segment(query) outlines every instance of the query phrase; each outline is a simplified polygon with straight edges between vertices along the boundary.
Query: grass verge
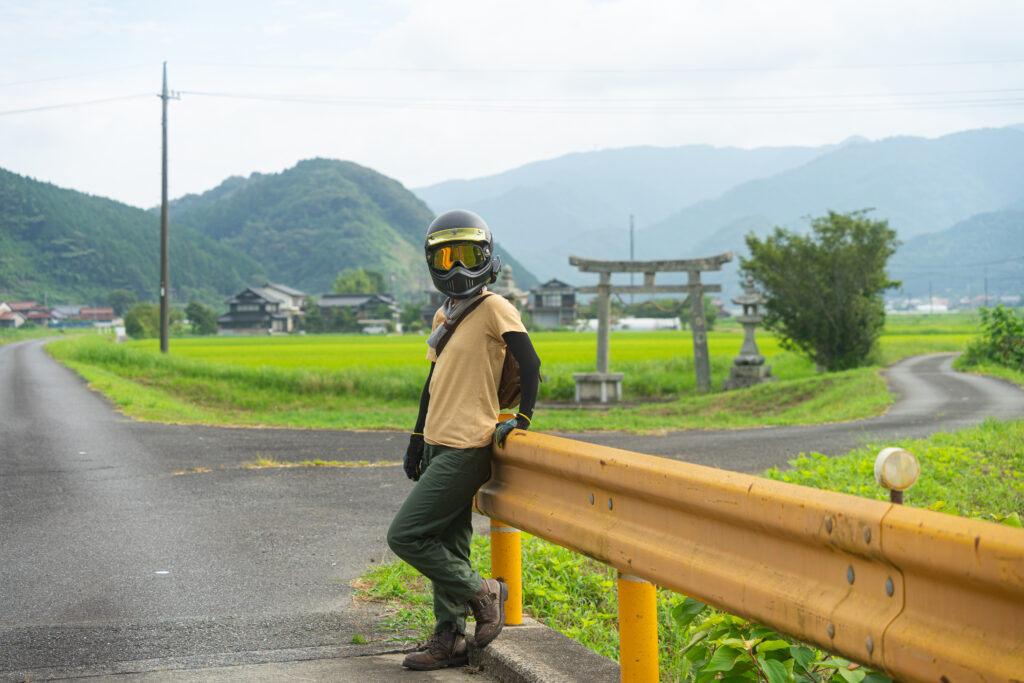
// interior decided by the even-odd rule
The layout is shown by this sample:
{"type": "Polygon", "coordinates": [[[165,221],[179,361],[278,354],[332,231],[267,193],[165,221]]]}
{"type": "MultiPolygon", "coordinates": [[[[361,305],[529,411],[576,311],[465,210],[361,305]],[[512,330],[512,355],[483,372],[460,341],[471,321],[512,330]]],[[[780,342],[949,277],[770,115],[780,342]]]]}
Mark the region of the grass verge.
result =
{"type": "Polygon", "coordinates": [[[994,363],[988,362],[984,362],[973,365],[963,364],[959,358],[954,364],[954,368],[961,371],[975,374],[996,377],[1009,381],[1019,386],[1024,387],[1024,371],[1018,370],[994,363]]]}
{"type": "Polygon", "coordinates": [[[0,328],[0,345],[13,342],[49,337],[69,335],[79,335],[90,334],[95,335],[95,330],[91,328],[73,328],[69,330],[33,326],[14,329],[0,328]]]}
{"type": "MultiPolygon", "coordinates": [[[[990,420],[978,427],[900,444],[918,456],[923,469],[919,482],[906,493],[907,505],[1017,526],[1024,515],[1024,458],[1020,455],[1024,436],[1024,421],[1005,422],[990,420]]],[[[617,606],[614,571],[594,561],[525,533],[523,537],[524,606],[534,617],[597,652],[617,660],[618,653],[617,606]]],[[[864,683],[889,680],[841,659],[812,649],[739,618],[715,610],[701,609],[698,602],[659,588],[659,640],[662,681],[690,681],[727,642],[757,641],[786,651],[798,673],[810,672],[800,680],[864,683]]],[[[814,453],[793,459],[790,469],[766,471],[767,478],[886,501],[888,494],[874,483],[873,466],[878,447],[870,446],[833,459],[814,453]]],[[[429,585],[409,565],[397,560],[375,568],[352,584],[363,599],[387,600],[393,608],[390,628],[428,633],[432,625],[429,585]]],[[[489,573],[489,544],[485,537],[475,537],[472,562],[481,573],[489,573]]]]}
{"type": "MultiPolygon", "coordinates": [[[[49,353],[84,377],[93,388],[105,394],[125,414],[136,419],[172,423],[348,429],[406,429],[414,421],[424,368],[384,365],[367,356],[365,366],[349,365],[333,369],[213,362],[185,355],[163,355],[138,345],[116,345],[97,338],[63,339],[48,345],[49,353]]],[[[824,375],[815,374],[808,361],[792,353],[780,352],[773,359],[774,372],[788,379],[741,391],[698,394],[693,386],[692,358],[677,356],[642,360],[636,333],[621,344],[632,360],[623,361],[635,395],[658,397],[658,402],[601,411],[574,409],[538,409],[535,422],[547,431],[612,430],[653,433],[688,428],[731,428],[836,422],[862,419],[883,413],[893,401],[875,367],[824,375]]],[[[589,343],[585,336],[561,337],[547,340],[556,359],[542,387],[542,398],[562,395],[571,382],[572,372],[587,368],[571,358],[589,343]]],[[[880,356],[885,359],[917,352],[960,348],[961,335],[931,335],[921,338],[905,336],[882,341],[880,356]]],[[[713,356],[712,368],[716,387],[727,372],[731,357],[713,356]]],[[[381,358],[393,361],[394,349],[384,346],[381,358]]],[[[660,346],[650,354],[665,353],[660,346]]],[[[724,348],[727,339],[715,342],[724,348]]]]}

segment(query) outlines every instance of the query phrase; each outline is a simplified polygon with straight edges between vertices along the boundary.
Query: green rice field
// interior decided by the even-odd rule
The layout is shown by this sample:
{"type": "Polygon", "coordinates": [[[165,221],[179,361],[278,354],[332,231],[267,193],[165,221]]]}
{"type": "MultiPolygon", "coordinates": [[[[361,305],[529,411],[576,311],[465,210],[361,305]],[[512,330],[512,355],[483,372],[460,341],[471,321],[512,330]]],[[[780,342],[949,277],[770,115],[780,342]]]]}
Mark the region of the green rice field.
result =
{"type": "MultiPolygon", "coordinates": [[[[97,338],[61,339],[47,346],[53,356],[75,369],[130,417],[164,422],[360,429],[409,429],[427,371],[425,336],[297,335],[266,337],[187,337],[170,340],[170,355],[159,354],[157,340],[134,341],[119,345],[97,338]]],[[[591,371],[595,366],[596,333],[540,332],[531,335],[543,365],[537,426],[546,430],[612,429],[645,432],[687,428],[747,427],[774,424],[800,424],[858,419],[882,413],[892,402],[876,370],[900,358],[919,353],[962,350],[977,324],[965,316],[893,316],[880,344],[875,366],[841,373],[818,374],[809,359],[780,347],[779,340],[763,330],[758,336],[758,346],[779,381],[739,392],[721,392],[722,383],[743,341],[739,325],[727,323],[708,335],[713,390],[704,396],[696,390],[690,331],[612,332],[610,346],[611,370],[625,373],[623,406],[604,411],[568,409],[574,394],[573,373],[591,371]]]]}

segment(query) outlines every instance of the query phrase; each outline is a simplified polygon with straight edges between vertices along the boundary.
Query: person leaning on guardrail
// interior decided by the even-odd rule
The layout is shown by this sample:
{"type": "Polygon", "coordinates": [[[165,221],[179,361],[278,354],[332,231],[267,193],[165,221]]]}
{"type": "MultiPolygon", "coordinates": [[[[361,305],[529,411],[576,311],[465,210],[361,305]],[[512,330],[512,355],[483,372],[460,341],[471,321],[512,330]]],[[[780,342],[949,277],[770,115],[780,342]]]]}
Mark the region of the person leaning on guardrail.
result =
{"type": "Polygon", "coordinates": [[[503,626],[508,587],[499,579],[484,579],[470,564],[472,529],[472,500],[479,487],[490,478],[491,438],[502,448],[511,430],[529,428],[537,395],[540,362],[515,307],[502,297],[486,292],[486,285],[497,280],[501,261],[494,253],[493,235],[482,218],[469,211],[454,210],[439,215],[428,228],[425,246],[428,268],[435,287],[448,297],[435,315],[426,353],[431,366],[422,392],[419,413],[404,460],[404,470],[415,485],[389,526],[387,541],[394,553],[432,581],[435,628],[425,647],[406,656],[403,666],[420,671],[468,664],[465,636],[466,605],[472,610],[476,623],[475,644],[482,648],[498,636],[503,626]],[[500,408],[497,393],[506,353],[511,353],[519,365],[521,395],[517,417],[497,424],[500,408]]]}

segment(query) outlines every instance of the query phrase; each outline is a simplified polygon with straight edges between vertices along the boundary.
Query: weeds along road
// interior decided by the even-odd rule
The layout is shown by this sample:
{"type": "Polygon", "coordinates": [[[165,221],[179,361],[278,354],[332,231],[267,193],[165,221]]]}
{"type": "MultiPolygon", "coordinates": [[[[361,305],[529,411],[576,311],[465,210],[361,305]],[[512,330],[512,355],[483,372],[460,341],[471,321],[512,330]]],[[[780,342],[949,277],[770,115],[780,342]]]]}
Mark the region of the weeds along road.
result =
{"type": "Polygon", "coordinates": [[[1018,419],[1024,417],[1024,390],[1006,381],[953,371],[952,365],[957,354],[942,353],[910,357],[893,364],[884,373],[888,387],[898,397],[895,404],[885,415],[861,421],[816,425],[726,430],[695,430],[671,432],[656,436],[607,433],[575,433],[562,435],[570,438],[756,475],[771,467],[781,466],[800,453],[818,452],[828,455],[839,455],[861,446],[873,444],[881,446],[898,445],[901,440],[926,437],[937,432],[957,430],[979,424],[987,418],[1018,419]]]}
{"type": "MultiPolygon", "coordinates": [[[[238,429],[132,423],[45,354],[42,340],[0,345],[0,680],[17,680],[187,668],[344,655],[362,646],[348,645],[356,633],[368,634],[375,616],[353,605],[349,581],[383,558],[387,525],[411,486],[398,467],[241,469],[240,465],[261,456],[279,460],[399,460],[405,446],[405,433],[238,429]]],[[[867,442],[885,443],[975,424],[987,417],[1016,418],[1024,416],[1024,392],[1006,383],[952,372],[950,354],[907,359],[888,370],[888,380],[902,398],[885,416],[857,423],[719,432],[671,432],[664,435],[574,434],[574,438],[746,472],[757,472],[809,450],[835,454],[867,442]]]]}

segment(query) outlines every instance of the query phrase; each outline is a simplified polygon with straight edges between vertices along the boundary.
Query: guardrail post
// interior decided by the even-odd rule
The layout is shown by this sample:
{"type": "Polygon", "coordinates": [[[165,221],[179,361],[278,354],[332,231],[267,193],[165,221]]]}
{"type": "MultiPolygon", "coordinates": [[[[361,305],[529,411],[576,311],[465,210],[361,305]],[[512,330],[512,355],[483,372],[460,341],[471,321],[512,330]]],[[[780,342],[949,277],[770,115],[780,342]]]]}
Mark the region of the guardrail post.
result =
{"type": "Polygon", "coordinates": [[[509,589],[508,599],[505,604],[505,625],[522,625],[522,571],[521,548],[521,531],[492,519],[490,528],[491,544],[491,577],[501,577],[509,589]]]}
{"type": "Polygon", "coordinates": [[[646,580],[620,572],[618,576],[618,606],[619,616],[621,680],[625,682],[657,682],[659,677],[657,614],[657,599],[655,586],[646,580]]]}

